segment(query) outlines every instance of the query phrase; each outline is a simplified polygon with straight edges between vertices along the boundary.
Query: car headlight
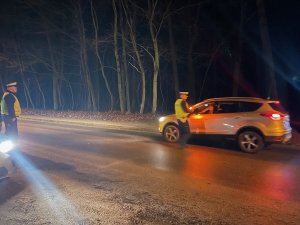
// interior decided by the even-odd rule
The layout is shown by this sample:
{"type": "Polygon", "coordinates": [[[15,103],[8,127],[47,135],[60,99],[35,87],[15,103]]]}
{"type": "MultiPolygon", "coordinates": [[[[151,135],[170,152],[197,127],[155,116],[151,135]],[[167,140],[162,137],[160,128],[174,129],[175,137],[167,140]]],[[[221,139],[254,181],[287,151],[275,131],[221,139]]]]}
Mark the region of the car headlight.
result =
{"type": "Polygon", "coordinates": [[[14,144],[11,140],[7,140],[0,143],[0,152],[5,153],[7,153],[13,149],[14,145],[14,144]]]}
{"type": "Polygon", "coordinates": [[[160,117],[159,120],[159,122],[163,122],[165,119],[165,117],[160,117]]]}

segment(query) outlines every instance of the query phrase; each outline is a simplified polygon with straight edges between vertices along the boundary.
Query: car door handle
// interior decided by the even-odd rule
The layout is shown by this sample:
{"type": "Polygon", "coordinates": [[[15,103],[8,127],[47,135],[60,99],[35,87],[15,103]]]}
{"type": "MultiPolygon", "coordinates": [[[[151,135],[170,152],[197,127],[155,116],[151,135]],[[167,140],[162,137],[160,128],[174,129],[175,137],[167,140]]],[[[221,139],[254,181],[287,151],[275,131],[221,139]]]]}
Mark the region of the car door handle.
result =
{"type": "Polygon", "coordinates": [[[233,119],[240,119],[240,117],[236,117],[233,119]]]}

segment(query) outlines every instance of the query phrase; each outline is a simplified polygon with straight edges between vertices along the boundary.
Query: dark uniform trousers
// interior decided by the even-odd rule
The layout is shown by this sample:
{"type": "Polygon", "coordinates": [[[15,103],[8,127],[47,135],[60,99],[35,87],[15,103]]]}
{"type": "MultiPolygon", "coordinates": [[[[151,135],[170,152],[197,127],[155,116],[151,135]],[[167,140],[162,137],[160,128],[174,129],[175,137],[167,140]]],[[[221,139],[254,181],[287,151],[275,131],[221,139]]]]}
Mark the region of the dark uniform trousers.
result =
{"type": "Polygon", "coordinates": [[[190,130],[188,121],[184,122],[182,122],[182,121],[178,119],[178,123],[181,134],[181,137],[179,141],[181,147],[185,147],[186,144],[190,136],[190,130]]]}
{"type": "Polygon", "coordinates": [[[5,125],[6,131],[6,135],[10,138],[17,139],[18,137],[18,132],[17,119],[16,117],[15,121],[12,121],[12,118],[10,116],[6,115],[2,115],[3,120],[5,125]]]}

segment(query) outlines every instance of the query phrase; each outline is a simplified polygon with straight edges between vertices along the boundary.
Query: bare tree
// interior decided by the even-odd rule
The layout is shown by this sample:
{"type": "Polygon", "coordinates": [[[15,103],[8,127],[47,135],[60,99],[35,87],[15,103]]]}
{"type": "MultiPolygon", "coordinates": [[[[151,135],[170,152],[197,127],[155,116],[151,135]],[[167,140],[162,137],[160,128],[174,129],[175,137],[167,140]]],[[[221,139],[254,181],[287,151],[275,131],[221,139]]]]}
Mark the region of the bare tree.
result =
{"type": "Polygon", "coordinates": [[[51,65],[53,73],[52,74],[52,85],[53,103],[53,108],[54,110],[58,110],[60,108],[59,85],[59,79],[57,69],[56,71],[55,58],[53,52],[52,43],[51,43],[48,30],[46,30],[46,34],[48,46],[50,57],[50,59],[52,66],[51,65]]]}
{"type": "Polygon", "coordinates": [[[179,82],[178,80],[179,76],[177,62],[177,58],[176,47],[174,38],[173,29],[172,17],[171,14],[168,18],[168,24],[169,38],[171,55],[172,71],[173,75],[174,85],[175,96],[177,96],[179,92],[179,82]]]}
{"type": "Polygon", "coordinates": [[[122,54],[123,76],[125,80],[125,84],[126,102],[126,112],[129,113],[131,112],[131,108],[130,91],[130,86],[128,74],[127,58],[127,54],[126,47],[127,49],[126,33],[127,35],[126,28],[127,28],[126,23],[124,24],[123,21],[124,23],[123,15],[121,19],[121,24],[123,25],[121,30],[122,34],[122,54]]]}
{"type": "Polygon", "coordinates": [[[118,50],[118,12],[116,6],[115,0],[112,0],[112,3],[114,15],[114,50],[115,58],[117,69],[118,85],[118,89],[120,104],[120,108],[121,112],[123,112],[125,111],[125,107],[123,91],[123,86],[121,68],[118,50]]]}
{"type": "MultiPolygon", "coordinates": [[[[64,13],[57,10],[50,4],[46,4],[46,6],[44,1],[29,0],[24,2],[24,4],[30,7],[41,19],[41,22],[37,24],[40,29],[39,33],[46,36],[48,51],[40,54],[34,53],[31,54],[38,62],[43,64],[51,73],[52,83],[52,89],[53,109],[57,110],[62,108],[62,80],[64,80],[64,38],[57,34],[62,34],[68,36],[65,30],[65,20],[64,13]],[[61,27],[55,26],[55,22],[59,23],[61,27]],[[48,13],[53,11],[56,13],[48,13]]],[[[35,74],[34,78],[38,82],[38,78],[35,74]]],[[[45,100],[44,95],[42,95],[43,101],[45,100]]],[[[34,69],[32,66],[32,72],[34,69]]]]}
{"type": "Polygon", "coordinates": [[[14,46],[17,58],[17,63],[19,67],[19,70],[21,77],[24,88],[24,91],[27,98],[32,108],[35,108],[35,106],[31,96],[30,90],[26,81],[25,77],[25,73],[26,67],[27,69],[29,65],[25,65],[24,61],[23,60],[22,55],[19,50],[20,49],[17,45],[17,41],[16,41],[14,46]]]}
{"type": "Polygon", "coordinates": [[[105,83],[105,85],[110,97],[110,103],[109,110],[112,111],[113,109],[114,103],[114,99],[113,94],[106,75],[103,62],[99,53],[99,48],[98,44],[99,44],[98,32],[99,28],[97,15],[94,7],[93,6],[93,1],[91,0],[90,4],[91,6],[91,12],[93,24],[95,32],[95,50],[98,61],[100,65],[101,73],[105,83]]]}
{"type": "Polygon", "coordinates": [[[88,52],[87,46],[87,42],[86,38],[84,20],[83,22],[82,13],[81,0],[76,0],[75,7],[75,14],[77,18],[77,23],[79,34],[80,55],[81,63],[81,69],[83,77],[85,81],[86,86],[88,95],[88,110],[98,111],[97,110],[97,105],[96,98],[90,72],[88,61],[88,57],[87,50],[88,52]]]}
{"type": "Polygon", "coordinates": [[[129,10],[127,1],[125,0],[126,1],[122,1],[122,5],[124,12],[125,16],[129,31],[129,33],[134,52],[137,60],[138,65],[138,69],[137,67],[133,67],[140,73],[141,77],[142,85],[142,93],[140,109],[140,113],[144,113],[145,105],[146,88],[146,84],[145,71],[140,53],[138,47],[136,39],[136,34],[134,29],[134,25],[133,18],[128,15],[129,14],[129,10]]]}
{"type": "Polygon", "coordinates": [[[42,89],[39,81],[36,75],[35,74],[36,85],[37,83],[37,88],[40,93],[42,97],[42,103],[43,109],[46,109],[46,102],[44,93],[42,89]]]}
{"type": "Polygon", "coordinates": [[[150,33],[154,51],[154,58],[153,73],[152,96],[152,113],[155,113],[157,109],[157,81],[159,70],[159,63],[160,63],[159,59],[159,55],[158,42],[157,38],[159,30],[156,29],[154,22],[154,18],[158,2],[158,0],[148,0],[148,21],[150,33]]]}

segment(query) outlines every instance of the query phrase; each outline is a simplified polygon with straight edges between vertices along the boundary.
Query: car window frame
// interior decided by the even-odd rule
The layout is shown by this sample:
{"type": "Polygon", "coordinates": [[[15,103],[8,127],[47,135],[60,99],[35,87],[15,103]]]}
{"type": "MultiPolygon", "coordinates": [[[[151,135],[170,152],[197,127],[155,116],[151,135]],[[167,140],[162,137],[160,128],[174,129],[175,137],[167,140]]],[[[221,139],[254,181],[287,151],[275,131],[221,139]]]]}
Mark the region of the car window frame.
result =
{"type": "MultiPolygon", "coordinates": [[[[210,106],[207,106],[204,108],[199,112],[199,110],[200,108],[205,106],[206,105],[213,105],[213,107],[215,107],[214,104],[214,102],[206,102],[201,104],[195,109],[193,114],[202,114],[206,115],[210,114],[214,114],[214,108],[211,113],[203,113],[202,110],[206,109],[210,106]]],[[[209,111],[208,109],[207,111],[209,111]]]]}
{"type": "Polygon", "coordinates": [[[239,101],[233,101],[227,100],[229,101],[225,100],[223,101],[219,101],[215,103],[216,107],[214,110],[214,114],[226,114],[235,113],[239,113],[239,101]],[[231,103],[236,104],[237,108],[237,111],[233,112],[218,112],[219,109],[218,109],[223,102],[223,104],[226,103],[231,103]]]}

